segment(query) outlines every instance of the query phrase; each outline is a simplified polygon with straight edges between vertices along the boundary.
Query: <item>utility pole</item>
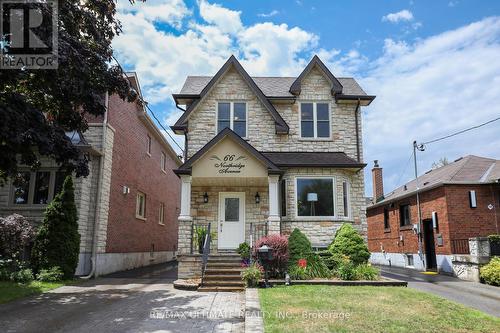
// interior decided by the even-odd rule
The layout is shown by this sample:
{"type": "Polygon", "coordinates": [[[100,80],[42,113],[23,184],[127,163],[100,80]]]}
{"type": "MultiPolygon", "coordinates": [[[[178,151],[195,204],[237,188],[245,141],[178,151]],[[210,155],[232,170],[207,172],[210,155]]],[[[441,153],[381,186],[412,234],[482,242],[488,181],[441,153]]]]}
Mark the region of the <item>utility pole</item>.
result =
{"type": "Polygon", "coordinates": [[[418,243],[418,247],[419,255],[421,259],[424,264],[424,270],[426,267],[426,261],[423,252],[422,239],[423,233],[420,204],[419,191],[418,169],[417,168],[417,157],[416,155],[417,151],[425,151],[424,145],[418,145],[416,139],[413,143],[413,152],[414,166],[414,170],[416,185],[416,201],[417,207],[418,225],[417,229],[418,243]]]}

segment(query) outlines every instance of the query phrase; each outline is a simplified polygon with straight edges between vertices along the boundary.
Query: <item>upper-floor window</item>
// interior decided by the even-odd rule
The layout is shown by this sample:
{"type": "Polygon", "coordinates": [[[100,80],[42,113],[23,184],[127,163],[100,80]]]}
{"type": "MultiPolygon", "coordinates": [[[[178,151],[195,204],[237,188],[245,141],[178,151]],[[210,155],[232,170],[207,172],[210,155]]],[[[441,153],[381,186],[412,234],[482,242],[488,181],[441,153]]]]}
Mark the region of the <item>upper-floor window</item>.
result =
{"type": "Polygon", "coordinates": [[[406,226],[411,224],[410,213],[410,205],[408,204],[404,204],[399,206],[400,216],[400,226],[406,226]]]}
{"type": "Polygon", "coordinates": [[[334,179],[331,177],[322,177],[320,178],[297,178],[296,183],[297,216],[334,217],[334,179]]]}
{"type": "Polygon", "coordinates": [[[150,156],[151,155],[152,141],[152,139],[148,134],[147,139],[147,152],[150,156]]]}
{"type": "Polygon", "coordinates": [[[165,208],[165,204],[164,203],[160,203],[159,210],[159,224],[164,225],[165,208]]]}
{"type": "Polygon", "coordinates": [[[160,162],[160,166],[162,171],[166,171],[166,156],[164,152],[161,152],[160,162]]]}
{"type": "Polygon", "coordinates": [[[52,170],[32,172],[26,171],[19,172],[13,177],[12,184],[12,204],[17,205],[43,205],[48,204],[61,189],[65,178],[65,173],[52,170]]]}
{"type": "Polygon", "coordinates": [[[136,204],[136,217],[140,219],[144,219],[146,218],[145,213],[146,215],[146,194],[142,193],[143,192],[139,192],[137,193],[136,204]]]}
{"type": "Polygon", "coordinates": [[[388,229],[390,228],[389,217],[389,209],[386,207],[384,207],[384,216],[383,214],[384,220],[384,229],[388,229]]]}
{"type": "Polygon", "coordinates": [[[300,108],[301,110],[300,115],[301,137],[306,138],[330,138],[330,112],[328,103],[316,103],[308,102],[306,103],[301,103],[300,108]]]}
{"type": "Polygon", "coordinates": [[[241,137],[246,137],[247,133],[247,117],[246,102],[219,102],[217,106],[217,133],[218,133],[227,127],[231,129],[241,137]]]}

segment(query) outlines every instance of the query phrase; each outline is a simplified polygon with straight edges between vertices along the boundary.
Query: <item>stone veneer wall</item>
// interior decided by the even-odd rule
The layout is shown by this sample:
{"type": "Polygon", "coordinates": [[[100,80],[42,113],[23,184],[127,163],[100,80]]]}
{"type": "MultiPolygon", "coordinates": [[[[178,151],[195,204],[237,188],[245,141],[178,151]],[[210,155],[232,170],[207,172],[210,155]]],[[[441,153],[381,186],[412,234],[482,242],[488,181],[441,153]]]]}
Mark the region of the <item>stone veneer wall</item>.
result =
{"type": "MultiPolygon", "coordinates": [[[[219,81],[191,115],[188,124],[189,128],[188,135],[188,158],[198,151],[212,138],[216,135],[216,110],[218,101],[246,101],[248,113],[247,117],[248,123],[248,142],[259,151],[291,151],[344,152],[352,158],[357,158],[356,147],[355,114],[356,104],[337,104],[332,97],[329,82],[315,67],[302,81],[302,91],[295,104],[275,104],[276,109],[291,128],[288,135],[276,135],[275,130],[275,123],[270,114],[263,106],[242,78],[234,69],[230,69],[219,81]],[[306,139],[300,138],[300,127],[299,118],[300,102],[315,101],[329,102],[331,113],[331,139],[306,139]]],[[[361,139],[361,115],[358,119],[359,134],[361,139]]],[[[362,145],[360,139],[360,151],[362,160],[362,145]]]]}

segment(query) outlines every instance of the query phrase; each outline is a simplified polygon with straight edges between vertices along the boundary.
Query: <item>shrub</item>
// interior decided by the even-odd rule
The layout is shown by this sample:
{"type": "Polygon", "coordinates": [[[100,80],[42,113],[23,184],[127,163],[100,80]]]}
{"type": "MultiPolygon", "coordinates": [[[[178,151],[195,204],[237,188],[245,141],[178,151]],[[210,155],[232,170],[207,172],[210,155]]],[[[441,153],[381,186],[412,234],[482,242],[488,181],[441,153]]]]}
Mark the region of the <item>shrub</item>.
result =
{"type": "Polygon", "coordinates": [[[379,277],[379,270],[375,267],[371,266],[368,262],[368,264],[362,264],[355,267],[355,275],[357,280],[377,280],[379,277]]]}
{"type": "Polygon", "coordinates": [[[488,236],[488,239],[490,243],[500,244],[500,234],[493,234],[488,236]]]}
{"type": "Polygon", "coordinates": [[[267,236],[263,237],[256,241],[255,247],[252,254],[255,259],[258,259],[258,249],[264,245],[266,245],[273,249],[273,259],[270,263],[269,272],[272,277],[282,276],[285,271],[287,267],[289,257],[288,248],[288,241],[287,237],[277,234],[267,236]]]}
{"type": "Polygon", "coordinates": [[[32,225],[22,216],[18,214],[13,214],[4,218],[0,218],[0,257],[6,259],[14,259],[18,258],[22,255],[25,248],[27,246],[33,241],[35,235],[35,231],[32,225]]]}
{"type": "Polygon", "coordinates": [[[33,279],[33,275],[32,270],[28,268],[25,268],[11,273],[10,279],[15,282],[22,283],[27,283],[32,281],[33,279]]]}
{"type": "Polygon", "coordinates": [[[55,266],[51,268],[47,270],[48,269],[42,269],[37,275],[37,280],[44,282],[55,282],[60,281],[63,277],[63,273],[59,267],[55,266]]]}
{"type": "Polygon", "coordinates": [[[239,245],[237,250],[236,252],[240,255],[243,260],[247,260],[250,259],[250,247],[248,243],[246,242],[244,242],[239,245]]]}
{"type": "Polygon", "coordinates": [[[295,265],[300,258],[304,258],[310,254],[312,250],[310,241],[308,239],[298,228],[295,228],[288,238],[289,260],[289,265],[295,265]]]}
{"type": "Polygon", "coordinates": [[[246,284],[247,287],[257,287],[259,282],[262,277],[263,273],[263,270],[261,266],[257,264],[253,264],[253,265],[249,267],[242,271],[242,279],[246,284]]]}
{"type": "Polygon", "coordinates": [[[354,280],[357,278],[356,273],[356,266],[349,258],[345,257],[345,259],[339,264],[337,269],[336,272],[338,276],[341,280],[354,280]]]}
{"type": "Polygon", "coordinates": [[[288,273],[290,277],[290,279],[295,280],[304,280],[308,279],[308,277],[306,273],[306,267],[301,267],[297,265],[291,265],[288,270],[288,273]]]}
{"type": "Polygon", "coordinates": [[[360,234],[353,228],[351,224],[344,223],[339,229],[336,233],[335,237],[332,243],[328,248],[332,255],[341,255],[348,256],[354,265],[357,265],[367,263],[370,255],[368,248],[360,234]]]}
{"type": "Polygon", "coordinates": [[[33,265],[36,271],[43,269],[49,269],[55,266],[59,266],[63,273],[65,278],[71,278],[75,271],[78,261],[80,241],[80,236],[78,232],[77,213],[76,206],[74,200],[74,193],[73,182],[71,176],[67,176],[64,182],[62,190],[52,201],[47,207],[43,221],[38,231],[32,253],[33,265]]]}
{"type": "Polygon", "coordinates": [[[496,286],[500,286],[500,257],[493,257],[488,264],[485,265],[480,268],[480,276],[483,281],[488,284],[496,286]]]}
{"type": "Polygon", "coordinates": [[[315,253],[311,253],[305,257],[305,266],[303,267],[296,263],[289,266],[288,272],[291,279],[300,280],[307,279],[324,278],[328,278],[332,276],[331,272],[325,264],[321,257],[315,253]]]}

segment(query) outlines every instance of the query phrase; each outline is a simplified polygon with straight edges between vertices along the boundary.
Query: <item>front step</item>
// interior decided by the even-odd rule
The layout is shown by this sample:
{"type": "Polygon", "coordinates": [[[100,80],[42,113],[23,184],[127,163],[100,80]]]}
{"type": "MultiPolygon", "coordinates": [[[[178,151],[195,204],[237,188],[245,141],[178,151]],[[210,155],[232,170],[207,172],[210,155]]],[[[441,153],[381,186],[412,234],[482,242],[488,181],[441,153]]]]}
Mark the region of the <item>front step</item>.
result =
{"type": "Polygon", "coordinates": [[[240,278],[240,281],[230,280],[212,280],[206,281],[203,283],[203,287],[216,287],[220,286],[225,287],[244,287],[244,284],[242,280],[240,278]]]}
{"type": "Polygon", "coordinates": [[[233,252],[227,253],[219,253],[209,256],[204,277],[202,283],[202,287],[198,288],[198,291],[213,292],[222,292],[226,291],[231,292],[240,291],[244,291],[244,283],[241,279],[241,273],[243,269],[241,266],[241,257],[233,252]]]}
{"type": "Polygon", "coordinates": [[[217,268],[211,269],[213,268],[207,268],[205,271],[205,275],[240,275],[242,271],[242,269],[238,268],[217,268]]]}
{"type": "Polygon", "coordinates": [[[199,287],[198,290],[200,292],[239,292],[244,291],[245,288],[243,287],[229,287],[213,286],[207,287],[203,286],[205,287],[199,287]]]}
{"type": "Polygon", "coordinates": [[[226,274],[228,275],[205,275],[204,280],[205,281],[227,281],[225,280],[232,281],[241,281],[241,275],[239,274],[232,275],[226,274]]]}

